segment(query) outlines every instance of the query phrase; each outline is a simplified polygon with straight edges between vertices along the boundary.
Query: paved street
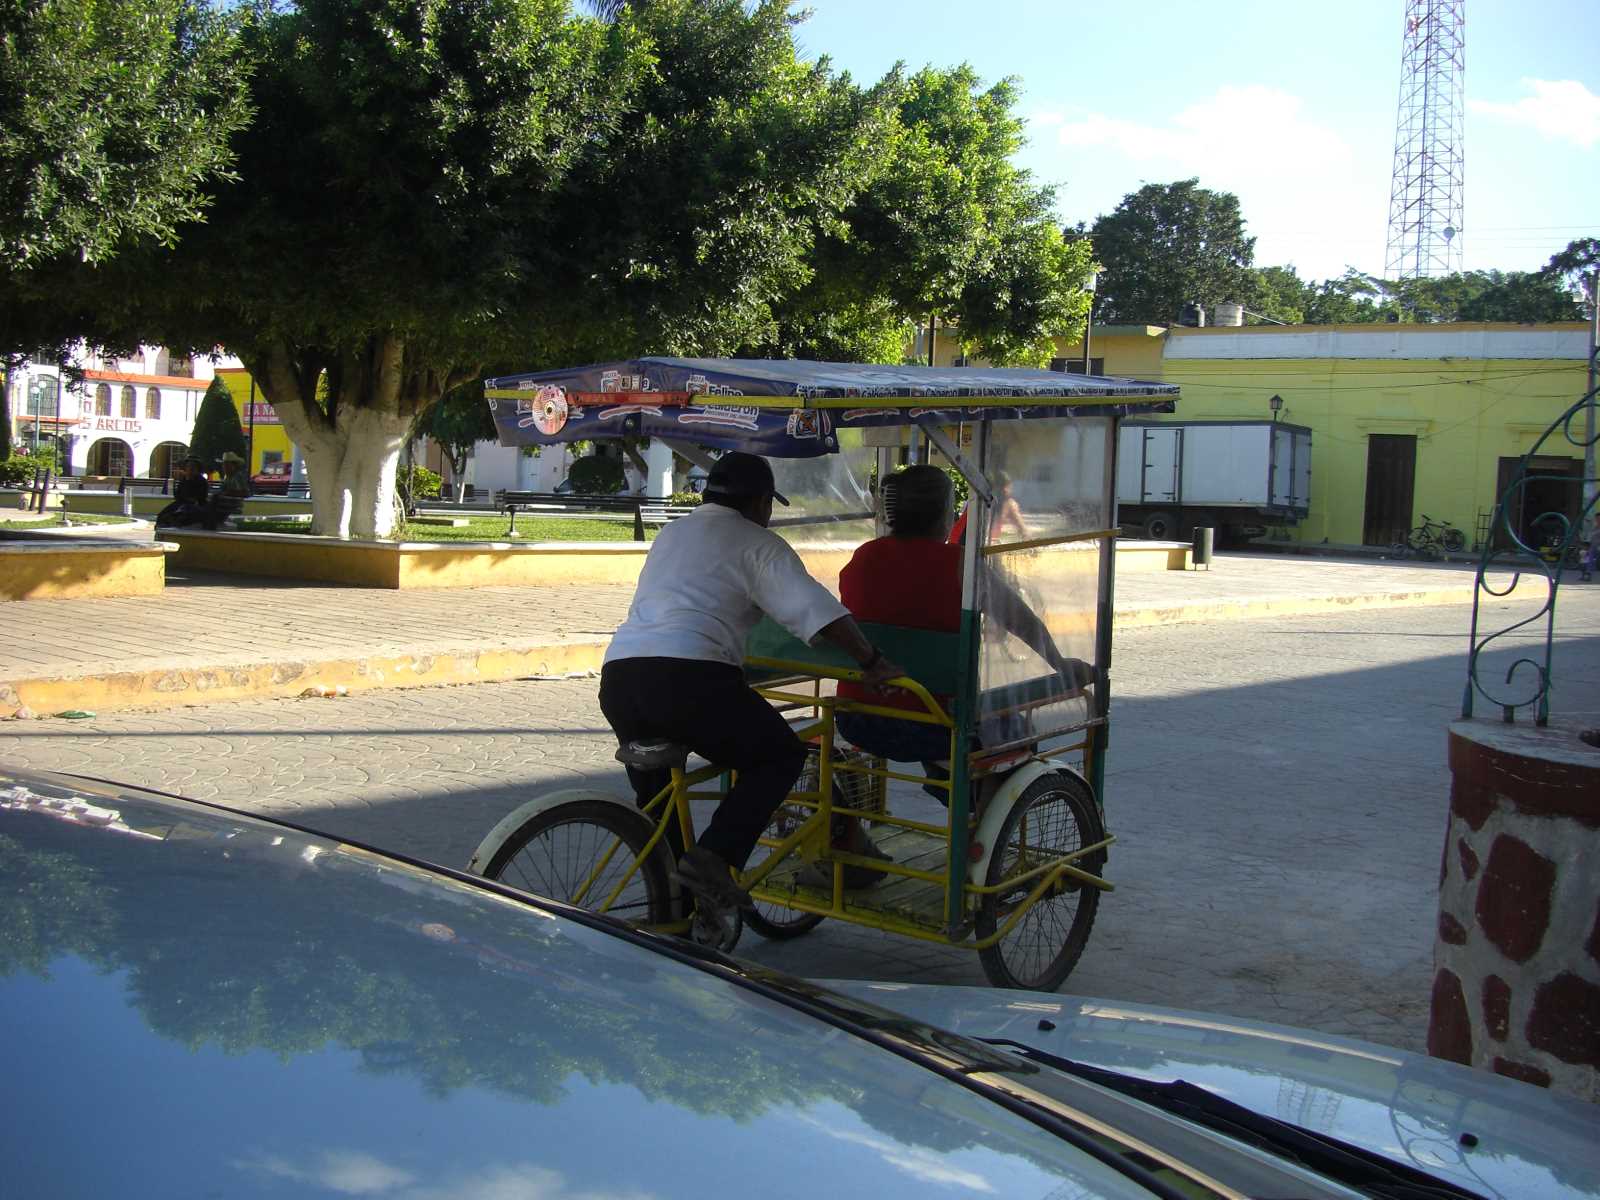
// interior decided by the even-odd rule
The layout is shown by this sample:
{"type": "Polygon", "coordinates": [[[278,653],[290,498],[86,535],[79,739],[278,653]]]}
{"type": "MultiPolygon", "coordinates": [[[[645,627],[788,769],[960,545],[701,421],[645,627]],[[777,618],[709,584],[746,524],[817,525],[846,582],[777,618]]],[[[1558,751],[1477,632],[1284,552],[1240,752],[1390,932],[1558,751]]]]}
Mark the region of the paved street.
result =
{"type": "MultiPolygon", "coordinates": [[[[1095,933],[1066,990],[1104,998],[1172,1004],[1293,1023],[1412,1048],[1423,1046],[1438,857],[1446,805],[1445,728],[1460,704],[1468,610],[1460,605],[1130,628],[1117,636],[1113,741],[1107,808],[1117,845],[1108,868],[1119,889],[1104,899],[1095,933]]],[[[0,724],[0,762],[113,777],[280,816],[326,831],[459,866],[494,822],[533,788],[586,781],[619,784],[590,680],[568,680],[380,691],[340,699],[263,700],[170,711],[0,724]]],[[[801,941],[772,945],[747,932],[739,952],[805,976],[982,983],[975,955],[828,923],[801,941]]],[[[1600,711],[1600,591],[1576,585],[1563,591],[1557,650],[1557,711],[1600,711]]],[[[1511,639],[1522,653],[1543,643],[1525,630],[1511,639]]]]}

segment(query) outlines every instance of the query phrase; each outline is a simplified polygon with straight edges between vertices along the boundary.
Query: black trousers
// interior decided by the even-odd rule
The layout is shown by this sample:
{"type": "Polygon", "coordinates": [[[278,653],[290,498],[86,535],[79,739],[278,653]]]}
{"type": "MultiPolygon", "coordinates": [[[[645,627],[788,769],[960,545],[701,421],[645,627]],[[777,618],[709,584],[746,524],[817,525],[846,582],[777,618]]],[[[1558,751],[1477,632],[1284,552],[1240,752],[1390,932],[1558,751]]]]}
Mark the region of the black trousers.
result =
{"type": "MultiPolygon", "coordinates": [[[[745,683],[741,669],[722,663],[670,658],[630,658],[605,663],[601,674],[600,706],[620,741],[663,739],[681,743],[711,763],[737,771],[738,779],[697,841],[735,867],[742,870],[776,809],[790,792],[804,764],[806,749],[780,714],[745,683]]],[[[627,773],[642,807],[670,782],[670,771],[629,769],[627,773]]]]}

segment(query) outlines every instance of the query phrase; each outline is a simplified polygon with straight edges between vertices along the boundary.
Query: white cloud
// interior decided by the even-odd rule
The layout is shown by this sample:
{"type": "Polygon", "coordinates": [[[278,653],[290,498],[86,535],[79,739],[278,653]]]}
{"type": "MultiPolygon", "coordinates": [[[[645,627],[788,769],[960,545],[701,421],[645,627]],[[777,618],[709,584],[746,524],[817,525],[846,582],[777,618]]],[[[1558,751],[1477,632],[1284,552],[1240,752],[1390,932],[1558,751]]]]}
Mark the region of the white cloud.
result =
{"type": "Polygon", "coordinates": [[[1319,278],[1341,274],[1346,261],[1374,271],[1381,269],[1387,215],[1391,146],[1358,154],[1333,123],[1308,110],[1301,96],[1263,85],[1227,85],[1159,122],[1142,122],[1081,110],[1038,137],[1041,145],[1054,140],[1062,157],[1060,175],[1073,181],[1073,191],[1093,195],[1092,180],[1115,181],[1117,195],[1099,209],[1108,213],[1122,193],[1134,191],[1142,182],[1167,182],[1196,176],[1203,187],[1238,194],[1249,233],[1257,237],[1257,265],[1297,264],[1303,277],[1319,278]]]}
{"type": "Polygon", "coordinates": [[[1306,169],[1337,171],[1352,158],[1350,147],[1337,132],[1302,115],[1303,100],[1291,94],[1261,85],[1231,86],[1221,87],[1214,96],[1179,111],[1168,125],[1150,125],[1116,119],[1096,113],[1063,124],[1056,137],[1067,147],[1111,146],[1137,161],[1157,161],[1183,164],[1197,171],[1217,172],[1306,169]]]}
{"type": "Polygon", "coordinates": [[[313,1184],[340,1194],[360,1196],[381,1194],[410,1184],[414,1178],[412,1174],[366,1154],[346,1151],[328,1151],[319,1154],[311,1165],[302,1167],[278,1157],[264,1156],[249,1164],[266,1173],[304,1184],[313,1184]]]}
{"type": "Polygon", "coordinates": [[[1469,111],[1533,129],[1547,139],[1569,142],[1585,150],[1592,149],[1600,138],[1600,98],[1580,82],[1571,80],[1553,81],[1525,78],[1522,83],[1534,93],[1510,104],[1476,100],[1468,100],[1469,111]]]}
{"type": "Polygon", "coordinates": [[[995,1189],[978,1173],[961,1167],[954,1161],[953,1156],[860,1131],[836,1127],[808,1114],[797,1114],[795,1119],[829,1136],[850,1144],[858,1145],[876,1153],[884,1163],[899,1170],[920,1183],[956,1187],[969,1192],[993,1193],[995,1189]]]}
{"type": "Polygon", "coordinates": [[[234,1164],[242,1169],[256,1171],[346,1196],[381,1196],[388,1200],[447,1200],[464,1195],[483,1200],[654,1200],[650,1193],[632,1192],[622,1193],[572,1189],[561,1172],[534,1164],[490,1164],[470,1175],[435,1184],[420,1180],[412,1173],[359,1151],[324,1151],[313,1155],[305,1166],[278,1156],[264,1155],[234,1164]]]}

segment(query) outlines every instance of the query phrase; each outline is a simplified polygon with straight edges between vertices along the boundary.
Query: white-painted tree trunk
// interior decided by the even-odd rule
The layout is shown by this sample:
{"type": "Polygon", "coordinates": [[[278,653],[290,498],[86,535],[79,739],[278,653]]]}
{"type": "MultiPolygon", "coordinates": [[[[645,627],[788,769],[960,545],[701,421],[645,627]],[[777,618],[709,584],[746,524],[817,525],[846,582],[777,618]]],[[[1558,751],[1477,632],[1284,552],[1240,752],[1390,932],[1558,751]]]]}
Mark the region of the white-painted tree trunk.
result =
{"type": "Polygon", "coordinates": [[[266,345],[256,360],[247,362],[268,401],[274,405],[286,434],[299,450],[310,482],[314,533],[343,538],[370,539],[391,537],[395,523],[395,482],[405,442],[416,421],[451,387],[473,377],[479,367],[465,364],[446,371],[408,365],[405,339],[393,333],[373,336],[365,347],[355,347],[335,362],[313,356],[308,364],[290,344],[266,345]],[[324,398],[317,393],[325,384],[331,393],[324,398]]]}
{"type": "Polygon", "coordinates": [[[300,450],[309,480],[313,512],[312,533],[343,538],[369,539],[390,537],[394,524],[394,489],[399,463],[409,425],[409,418],[370,409],[343,410],[337,431],[314,428],[292,404],[278,408],[285,431],[300,450]]]}

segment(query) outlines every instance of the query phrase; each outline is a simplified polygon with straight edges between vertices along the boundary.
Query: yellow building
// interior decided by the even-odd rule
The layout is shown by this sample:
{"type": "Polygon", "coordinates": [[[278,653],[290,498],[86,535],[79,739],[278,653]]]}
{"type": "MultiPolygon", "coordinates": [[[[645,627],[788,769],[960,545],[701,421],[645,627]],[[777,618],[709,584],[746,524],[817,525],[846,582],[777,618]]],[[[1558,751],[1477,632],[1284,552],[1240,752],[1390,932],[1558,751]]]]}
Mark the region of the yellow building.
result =
{"type": "Polygon", "coordinates": [[[259,473],[265,463],[293,460],[294,449],[271,404],[267,403],[255,387],[249,372],[243,369],[219,368],[216,373],[228,388],[238,412],[241,426],[246,432],[249,455],[248,471],[252,475],[259,473]]]}
{"type": "MultiPolygon", "coordinates": [[[[1543,431],[1586,391],[1587,330],[1583,324],[1460,323],[1440,325],[1261,326],[1203,328],[1140,326],[1095,327],[1090,338],[1091,362],[1097,373],[1176,383],[1183,389],[1177,420],[1282,420],[1314,430],[1310,516],[1287,535],[1300,543],[1388,545],[1427,516],[1460,528],[1470,545],[1477,545],[1518,463],[1543,431]]],[[[1558,437],[1546,444],[1535,469],[1566,478],[1530,487],[1513,519],[1524,532],[1544,512],[1578,513],[1583,450],[1558,437]]],[[[1081,371],[1083,345],[1060,340],[1058,363],[1081,371]]]]}

